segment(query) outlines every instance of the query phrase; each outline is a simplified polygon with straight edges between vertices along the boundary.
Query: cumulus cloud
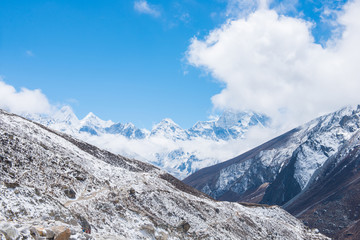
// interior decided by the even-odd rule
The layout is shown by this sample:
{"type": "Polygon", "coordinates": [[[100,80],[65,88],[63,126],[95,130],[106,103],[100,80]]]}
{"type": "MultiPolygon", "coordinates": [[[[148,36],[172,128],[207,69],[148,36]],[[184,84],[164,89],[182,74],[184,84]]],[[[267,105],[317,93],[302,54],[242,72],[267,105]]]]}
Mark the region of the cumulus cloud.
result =
{"type": "Polygon", "coordinates": [[[25,88],[21,88],[19,92],[12,86],[5,83],[1,77],[0,79],[0,108],[15,113],[20,114],[43,113],[49,113],[52,108],[46,96],[39,89],[31,90],[25,88]]]}
{"type": "Polygon", "coordinates": [[[347,3],[342,12],[338,13],[338,23],[342,25],[344,30],[341,35],[329,40],[325,48],[315,42],[311,32],[313,24],[302,19],[284,16],[265,7],[261,7],[246,17],[241,17],[235,20],[230,20],[217,29],[211,31],[205,39],[192,39],[187,54],[188,62],[194,66],[205,69],[221,82],[225,84],[225,88],[218,94],[212,97],[213,106],[220,109],[251,110],[264,113],[271,117],[274,123],[284,126],[300,124],[321,114],[335,110],[345,105],[360,103],[360,72],[358,68],[360,57],[360,23],[358,19],[360,12],[360,0],[347,3]]]}
{"type": "Polygon", "coordinates": [[[161,14],[159,10],[154,6],[149,4],[146,0],[141,0],[139,1],[135,1],[134,4],[134,9],[138,12],[143,14],[147,14],[152,16],[155,17],[159,17],[161,14]]]}
{"type": "Polygon", "coordinates": [[[257,9],[258,8],[260,4],[260,0],[228,0],[227,5],[226,13],[225,13],[227,17],[233,18],[234,17],[244,17],[246,16],[257,9]]]}

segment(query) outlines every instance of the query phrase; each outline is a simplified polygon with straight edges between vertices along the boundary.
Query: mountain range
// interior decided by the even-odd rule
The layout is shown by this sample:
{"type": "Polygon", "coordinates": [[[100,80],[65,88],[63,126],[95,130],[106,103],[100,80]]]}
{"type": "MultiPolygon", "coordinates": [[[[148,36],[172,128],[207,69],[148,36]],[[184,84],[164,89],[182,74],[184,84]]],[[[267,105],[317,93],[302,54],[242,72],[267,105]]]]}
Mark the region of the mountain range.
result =
{"type": "MultiPolygon", "coordinates": [[[[69,135],[52,130],[42,125],[0,110],[0,239],[12,240],[23,239],[53,239],[57,240],[82,239],[162,239],[320,239],[328,239],[317,230],[308,228],[295,218],[279,207],[254,204],[244,204],[216,201],[204,194],[186,185],[164,171],[152,165],[111,153],[74,138],[69,135]]],[[[72,120],[66,117],[67,124],[72,125],[72,120]]],[[[111,123],[102,122],[105,126],[111,123]]]]}
{"type": "Polygon", "coordinates": [[[270,119],[264,115],[259,114],[252,112],[241,112],[225,111],[221,116],[208,121],[199,121],[194,126],[189,129],[183,129],[171,119],[165,119],[154,125],[151,130],[137,128],[133,123],[115,123],[111,121],[104,121],[92,113],[90,113],[80,121],[69,106],[64,106],[55,113],[46,115],[42,114],[29,114],[24,117],[42,124],[50,128],[61,132],[66,133],[96,145],[131,158],[136,158],[156,165],[166,170],[177,177],[181,179],[201,168],[215,164],[225,159],[223,155],[230,157],[240,153],[241,149],[233,153],[225,150],[221,147],[229,142],[244,139],[248,130],[254,127],[266,128],[270,123],[270,119]]]}
{"type": "Polygon", "coordinates": [[[359,192],[360,176],[360,106],[344,108],[333,113],[320,117],[271,140],[230,160],[200,170],[186,178],[184,182],[188,184],[218,200],[249,202],[283,206],[288,211],[304,221],[308,226],[317,228],[326,235],[336,239],[360,239],[360,196],[359,192]]]}

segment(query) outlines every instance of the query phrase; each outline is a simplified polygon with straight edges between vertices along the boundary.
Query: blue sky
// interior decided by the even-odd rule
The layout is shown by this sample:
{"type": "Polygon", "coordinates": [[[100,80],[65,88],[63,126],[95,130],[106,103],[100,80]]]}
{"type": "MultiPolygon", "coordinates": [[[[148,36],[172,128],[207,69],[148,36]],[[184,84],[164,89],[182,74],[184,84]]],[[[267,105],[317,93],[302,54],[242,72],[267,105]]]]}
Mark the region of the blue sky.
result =
{"type": "MultiPolygon", "coordinates": [[[[201,40],[212,30],[218,28],[229,19],[235,19],[250,9],[256,9],[250,1],[222,0],[205,1],[195,0],[176,1],[172,0],[160,0],[136,1],[124,0],[42,1],[0,0],[0,74],[4,82],[16,88],[40,89],[53,105],[71,105],[77,115],[81,118],[91,111],[103,119],[110,119],[116,122],[132,122],[137,126],[150,128],[153,124],[168,116],[185,128],[191,127],[197,120],[204,120],[213,113],[214,105],[211,98],[222,90],[226,81],[218,81],[213,73],[205,73],[204,68],[187,63],[186,54],[194,36],[201,40]]],[[[331,12],[325,16],[324,10],[340,10],[346,1],[290,1],[273,1],[270,6],[282,14],[315,23],[312,32],[316,42],[324,46],[338,26],[333,22],[337,19],[331,12]]]]}

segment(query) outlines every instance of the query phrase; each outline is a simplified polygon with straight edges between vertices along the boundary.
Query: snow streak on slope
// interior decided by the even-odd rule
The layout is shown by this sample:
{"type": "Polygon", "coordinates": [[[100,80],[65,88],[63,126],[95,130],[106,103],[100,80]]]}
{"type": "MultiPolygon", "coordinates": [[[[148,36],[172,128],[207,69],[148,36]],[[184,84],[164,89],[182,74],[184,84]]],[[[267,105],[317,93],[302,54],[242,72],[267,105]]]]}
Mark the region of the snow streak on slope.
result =
{"type": "Polygon", "coordinates": [[[264,197],[261,201],[271,204],[277,204],[281,205],[292,198],[307,186],[314,172],[322,166],[328,158],[336,153],[341,145],[351,138],[360,128],[360,107],[348,107],[341,110],[316,119],[302,126],[291,131],[229,161],[207,169],[202,170],[187,178],[184,181],[189,184],[217,199],[236,201],[255,191],[265,183],[269,183],[264,197]]]}
{"type": "Polygon", "coordinates": [[[245,112],[239,113],[228,111],[224,112],[219,118],[212,120],[199,122],[189,129],[183,129],[170,119],[164,119],[153,127],[151,131],[144,129],[138,129],[131,123],[124,124],[120,123],[115,124],[111,121],[103,121],[92,113],[89,113],[84,119],[79,120],[69,107],[64,107],[53,115],[29,115],[25,117],[45,125],[53,129],[69,134],[98,146],[129,157],[134,157],[154,164],[166,170],[181,179],[197,170],[235,156],[244,151],[248,146],[243,141],[247,136],[248,131],[255,129],[263,129],[267,127],[269,123],[269,119],[265,116],[251,112],[245,112]]]}
{"type": "MultiPolygon", "coordinates": [[[[55,224],[69,227],[74,238],[83,240],[87,237],[81,230],[84,226],[93,228],[91,236],[95,239],[275,239],[328,239],[315,231],[305,228],[303,224],[280,208],[252,205],[248,206],[229,202],[218,202],[187,186],[170,175],[150,165],[138,161],[125,158],[100,149],[66,135],[55,132],[17,116],[0,111],[0,197],[0,221],[9,223],[13,228],[23,229],[18,235],[27,236],[30,240],[29,227],[34,225],[51,226],[55,224]]],[[[0,238],[4,234],[0,232],[0,238]]]]}

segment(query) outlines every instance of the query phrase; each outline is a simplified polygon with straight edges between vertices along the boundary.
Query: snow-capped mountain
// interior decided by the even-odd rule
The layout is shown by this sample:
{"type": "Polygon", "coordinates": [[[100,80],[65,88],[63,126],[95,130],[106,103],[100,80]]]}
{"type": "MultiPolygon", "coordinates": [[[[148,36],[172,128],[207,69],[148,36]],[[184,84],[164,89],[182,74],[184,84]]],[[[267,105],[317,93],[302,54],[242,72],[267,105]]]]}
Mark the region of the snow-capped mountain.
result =
{"type": "Polygon", "coordinates": [[[130,123],[123,124],[119,123],[117,123],[105,128],[105,132],[109,134],[120,135],[124,136],[129,139],[143,139],[147,137],[150,134],[148,130],[144,129],[140,129],[136,128],[134,124],[130,123]]]}
{"type": "Polygon", "coordinates": [[[80,121],[69,106],[65,106],[60,109],[51,115],[43,114],[37,115],[39,114],[30,114],[23,116],[25,117],[32,120],[37,122],[46,126],[50,126],[52,128],[62,132],[70,134],[74,134],[78,133],[81,127],[81,123],[80,121]]]}
{"type": "Polygon", "coordinates": [[[87,132],[91,134],[92,135],[97,135],[101,133],[104,133],[106,128],[110,127],[111,126],[115,124],[111,121],[112,120],[106,121],[102,120],[91,112],[87,115],[87,116],[80,121],[80,126],[79,132],[87,132]]]}
{"type": "MultiPolygon", "coordinates": [[[[360,207],[358,203],[360,202],[360,131],[356,131],[356,133],[338,149],[337,153],[329,158],[312,176],[306,188],[284,205],[283,208],[295,216],[299,218],[309,226],[319,228],[325,234],[335,239],[360,239],[360,207]]],[[[342,123],[350,127],[355,122],[350,119],[345,119],[342,123]]],[[[358,117],[358,115],[354,115],[351,117],[358,117]]]]}
{"type": "Polygon", "coordinates": [[[279,207],[214,201],[204,194],[184,184],[164,171],[145,163],[116,155],[66,135],[20,117],[0,110],[0,231],[0,239],[104,239],[275,239],[328,239],[316,230],[305,227],[302,223],[279,207]]]}
{"type": "Polygon", "coordinates": [[[91,112],[84,119],[79,120],[69,106],[65,106],[54,114],[50,115],[27,115],[26,118],[33,120],[53,129],[72,135],[78,138],[120,154],[130,157],[134,157],[155,164],[182,179],[197,170],[214,164],[226,159],[223,152],[227,152],[225,156],[232,157],[240,153],[241,149],[236,148],[236,152],[225,150],[224,145],[228,142],[246,138],[247,131],[253,127],[267,127],[270,121],[266,116],[261,115],[251,112],[245,112],[239,113],[230,111],[226,111],[219,117],[212,120],[197,122],[191,129],[183,129],[171,119],[165,119],[153,126],[151,130],[137,128],[134,124],[130,123],[125,124],[102,120],[91,112]]]}
{"type": "Polygon", "coordinates": [[[187,131],[189,136],[193,138],[196,137],[200,137],[206,139],[218,141],[221,140],[225,140],[237,139],[242,138],[249,128],[253,126],[258,126],[265,127],[269,125],[270,119],[266,116],[251,112],[241,112],[225,111],[221,116],[214,120],[210,121],[201,121],[197,123],[191,128],[187,131]]]}
{"type": "Polygon", "coordinates": [[[164,119],[159,123],[154,126],[150,134],[150,137],[158,137],[170,139],[174,141],[180,140],[184,141],[189,139],[189,136],[186,130],[183,129],[172,120],[167,118],[165,119],[164,119]]]}
{"type": "Polygon", "coordinates": [[[292,130],[253,149],[231,160],[200,170],[186,178],[184,182],[219,200],[241,201],[282,205],[292,213],[300,217],[312,227],[318,227],[322,232],[334,237],[344,236],[348,233],[347,239],[356,239],[360,234],[351,232],[360,228],[357,224],[360,219],[358,204],[353,204],[360,201],[360,194],[354,191],[358,185],[359,160],[360,106],[344,108],[338,111],[318,118],[302,126],[292,130]],[[344,192],[346,188],[350,192],[344,192]],[[357,212],[354,216],[353,211],[357,212]]]}

